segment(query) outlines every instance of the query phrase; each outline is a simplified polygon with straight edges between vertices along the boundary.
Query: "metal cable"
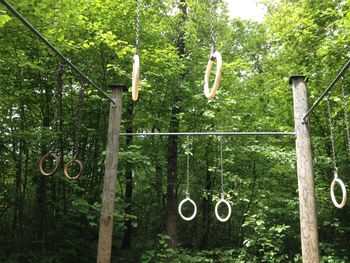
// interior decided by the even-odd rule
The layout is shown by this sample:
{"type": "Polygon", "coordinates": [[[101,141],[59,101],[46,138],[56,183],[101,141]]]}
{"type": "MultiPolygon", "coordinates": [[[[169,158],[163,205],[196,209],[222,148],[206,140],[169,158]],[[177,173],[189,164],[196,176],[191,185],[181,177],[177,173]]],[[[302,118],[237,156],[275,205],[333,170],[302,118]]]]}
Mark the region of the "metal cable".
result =
{"type": "Polygon", "coordinates": [[[186,167],[186,178],[187,182],[186,187],[186,195],[189,194],[189,183],[190,185],[189,178],[189,171],[190,159],[190,155],[189,148],[190,150],[189,142],[189,138],[187,135],[187,150],[186,154],[187,158],[186,167]]]}
{"type": "Polygon", "coordinates": [[[335,145],[334,140],[333,127],[331,115],[331,108],[329,94],[327,97],[327,105],[328,117],[330,133],[331,144],[332,152],[332,158],[334,170],[337,170],[336,160],[335,145]]]}
{"type": "Polygon", "coordinates": [[[223,145],[222,141],[223,139],[221,136],[220,141],[220,163],[221,169],[220,167],[221,171],[221,192],[223,195],[224,191],[224,186],[223,171],[223,145]]]}
{"type": "Polygon", "coordinates": [[[75,158],[78,152],[78,148],[80,136],[81,124],[81,118],[84,102],[85,93],[84,90],[83,82],[81,82],[80,85],[79,95],[79,99],[76,114],[75,127],[76,131],[75,138],[73,153],[74,158],[75,158]]]}
{"type": "Polygon", "coordinates": [[[161,132],[157,132],[151,133],[145,132],[143,133],[121,133],[118,135],[125,136],[137,136],[141,137],[152,136],[290,136],[295,137],[295,132],[167,132],[163,133],[161,132]]]}
{"type": "Polygon", "coordinates": [[[350,59],[346,64],[340,71],[335,78],[324,92],[316,101],[303,117],[304,124],[305,123],[306,123],[308,117],[317,105],[325,98],[335,85],[338,81],[344,74],[346,71],[350,66],[350,59]]]}
{"type": "Polygon", "coordinates": [[[348,117],[347,104],[347,100],[345,96],[344,85],[344,78],[342,78],[342,83],[341,88],[343,100],[344,112],[344,120],[346,127],[346,131],[348,147],[348,151],[350,152],[350,137],[349,124],[348,117]]]}
{"type": "Polygon", "coordinates": [[[53,103],[54,111],[52,124],[51,128],[52,134],[52,139],[50,147],[52,151],[53,150],[55,149],[57,145],[56,136],[56,132],[59,131],[60,125],[59,126],[61,115],[61,108],[62,96],[63,82],[62,78],[64,71],[64,65],[62,61],[59,61],[59,63],[57,67],[55,81],[54,90],[53,103]]]}
{"type": "Polygon", "coordinates": [[[0,0],[0,2],[4,4],[9,11],[10,11],[32,32],[48,47],[67,64],[71,67],[71,69],[79,75],[80,75],[82,79],[88,83],[100,92],[104,97],[110,101],[115,105],[116,101],[114,100],[104,91],[96,84],[91,80],[83,73],[71,62],[56,48],[32,25],[13,7],[6,1],[4,0],[0,0]]]}
{"type": "Polygon", "coordinates": [[[214,30],[214,5],[213,0],[210,0],[210,23],[211,39],[211,52],[214,53],[216,49],[216,44],[214,30]]]}
{"type": "Polygon", "coordinates": [[[140,21],[141,5],[141,0],[138,0],[137,4],[137,8],[136,25],[136,39],[135,50],[135,54],[138,54],[139,52],[139,48],[140,32],[140,21]]]}

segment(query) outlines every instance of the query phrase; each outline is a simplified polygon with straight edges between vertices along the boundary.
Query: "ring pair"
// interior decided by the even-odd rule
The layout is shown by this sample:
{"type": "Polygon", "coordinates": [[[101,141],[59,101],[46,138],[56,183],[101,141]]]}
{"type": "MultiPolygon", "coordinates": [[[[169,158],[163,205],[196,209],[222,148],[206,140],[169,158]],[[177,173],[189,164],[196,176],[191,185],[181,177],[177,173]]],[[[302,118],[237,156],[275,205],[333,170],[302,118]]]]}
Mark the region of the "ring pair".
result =
{"type": "MultiPolygon", "coordinates": [[[[189,193],[186,193],[186,198],[181,201],[178,207],[178,212],[181,218],[186,221],[190,221],[194,219],[197,213],[197,207],[195,203],[190,197],[189,193]],[[190,202],[193,206],[194,210],[192,215],[188,217],[184,216],[182,212],[182,207],[186,202],[190,202]]],[[[227,200],[225,200],[224,195],[224,193],[221,193],[221,197],[219,201],[216,203],[215,208],[215,214],[217,218],[219,221],[224,222],[228,221],[231,216],[232,211],[231,206],[227,200]],[[219,214],[218,210],[221,203],[223,203],[227,206],[228,212],[226,217],[222,218],[219,214]]]]}
{"type": "MultiPolygon", "coordinates": [[[[43,156],[42,157],[39,162],[39,169],[42,175],[46,176],[50,176],[54,174],[58,169],[60,161],[59,157],[54,153],[53,152],[49,152],[43,156]],[[55,164],[52,170],[48,172],[46,172],[44,167],[47,160],[52,160],[55,164]]],[[[74,180],[80,177],[81,174],[83,173],[84,167],[81,161],[75,158],[77,157],[75,155],[74,158],[65,164],[64,168],[64,172],[65,176],[69,179],[74,180]],[[69,169],[73,164],[77,164],[79,167],[79,171],[77,175],[75,176],[70,176],[69,173],[69,169]]]]}

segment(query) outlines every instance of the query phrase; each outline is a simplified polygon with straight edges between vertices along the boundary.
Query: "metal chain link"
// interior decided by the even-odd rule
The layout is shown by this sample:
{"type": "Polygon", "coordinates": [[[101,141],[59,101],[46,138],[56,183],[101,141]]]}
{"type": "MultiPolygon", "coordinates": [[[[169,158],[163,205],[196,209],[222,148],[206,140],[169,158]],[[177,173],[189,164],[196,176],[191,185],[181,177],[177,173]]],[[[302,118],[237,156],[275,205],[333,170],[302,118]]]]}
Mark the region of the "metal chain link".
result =
{"type": "Polygon", "coordinates": [[[186,195],[190,194],[189,193],[189,183],[190,185],[189,178],[189,170],[190,160],[189,143],[189,137],[187,135],[187,150],[186,157],[187,155],[186,171],[186,195]]]}
{"type": "Polygon", "coordinates": [[[81,124],[81,117],[84,103],[85,91],[84,87],[84,83],[82,81],[80,82],[79,99],[76,114],[75,126],[76,130],[74,147],[73,152],[74,159],[75,159],[78,152],[78,148],[80,136],[81,124]]]}
{"type": "Polygon", "coordinates": [[[210,22],[211,38],[211,52],[214,53],[216,49],[215,45],[216,45],[214,30],[214,5],[213,0],[210,0],[210,22]]]}
{"type": "Polygon", "coordinates": [[[59,131],[59,124],[61,116],[61,110],[62,96],[63,82],[62,78],[64,71],[64,62],[60,61],[57,67],[56,74],[54,90],[53,107],[54,105],[54,114],[53,121],[51,129],[52,133],[52,137],[51,148],[52,150],[56,148],[57,144],[56,139],[56,132],[59,131]]]}
{"type": "Polygon", "coordinates": [[[136,39],[135,50],[135,54],[138,54],[139,50],[140,31],[140,21],[141,5],[141,0],[138,0],[137,2],[138,6],[137,4],[137,9],[136,26],[136,39]]]}
{"type": "Polygon", "coordinates": [[[223,139],[221,136],[220,141],[220,164],[221,168],[220,166],[221,180],[221,192],[223,195],[224,191],[224,186],[223,171],[223,145],[222,141],[223,139]]]}
{"type": "Polygon", "coordinates": [[[328,94],[327,99],[327,103],[328,119],[329,123],[330,135],[332,151],[332,158],[334,170],[337,170],[336,159],[335,146],[333,130],[333,127],[331,113],[330,97],[328,94]]]}
{"type": "Polygon", "coordinates": [[[342,83],[341,87],[343,100],[344,112],[344,120],[346,127],[346,131],[348,147],[348,151],[350,152],[350,137],[349,124],[348,117],[347,104],[347,100],[345,96],[344,85],[344,79],[342,76],[342,83]]]}

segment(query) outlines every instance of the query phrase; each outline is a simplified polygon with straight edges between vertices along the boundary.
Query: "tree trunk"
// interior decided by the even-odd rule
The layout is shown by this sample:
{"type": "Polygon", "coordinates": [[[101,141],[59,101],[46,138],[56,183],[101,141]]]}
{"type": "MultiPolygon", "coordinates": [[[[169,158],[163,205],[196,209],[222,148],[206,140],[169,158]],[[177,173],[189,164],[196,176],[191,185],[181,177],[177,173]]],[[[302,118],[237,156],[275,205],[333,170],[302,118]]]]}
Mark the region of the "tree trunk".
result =
{"type": "MultiPolygon", "coordinates": [[[[209,155],[207,155],[206,162],[206,176],[205,187],[207,195],[203,197],[203,212],[202,217],[203,231],[201,236],[200,241],[199,247],[202,249],[206,248],[208,245],[210,227],[211,219],[212,198],[211,194],[212,186],[212,173],[209,168],[210,166],[210,160],[209,155]]],[[[209,143],[206,152],[210,153],[210,145],[209,143]]]]}
{"type": "MultiPolygon", "coordinates": [[[[177,217],[177,195],[176,191],[177,173],[176,175],[177,159],[178,136],[168,136],[167,167],[167,196],[166,219],[166,232],[170,239],[168,243],[170,247],[176,247],[177,243],[176,223],[177,217]]],[[[172,107],[170,123],[169,132],[179,132],[179,120],[178,116],[180,112],[180,107],[179,105],[181,100],[179,92],[174,92],[172,96],[172,101],[173,105],[172,107]]],[[[178,53],[182,59],[185,55],[185,42],[184,37],[185,33],[182,29],[177,39],[177,43],[178,53]]],[[[187,16],[187,9],[186,0],[180,0],[179,4],[179,8],[181,12],[181,20],[180,29],[184,28],[184,24],[186,20],[187,16]]],[[[186,76],[183,73],[179,78],[179,82],[182,82],[186,76]]]]}
{"type": "MultiPolygon", "coordinates": [[[[125,200],[127,204],[125,208],[125,214],[130,215],[132,212],[132,197],[133,185],[132,170],[133,164],[129,159],[126,163],[125,174],[126,178],[125,195],[125,200]]],[[[124,232],[123,242],[122,245],[122,249],[126,249],[131,248],[132,242],[132,226],[130,218],[125,224],[126,228],[124,232]]],[[[133,116],[134,102],[130,99],[126,111],[126,121],[127,119],[126,128],[126,133],[133,133],[133,116]]],[[[133,136],[126,136],[126,149],[130,150],[129,149],[133,142],[133,136]]]]}

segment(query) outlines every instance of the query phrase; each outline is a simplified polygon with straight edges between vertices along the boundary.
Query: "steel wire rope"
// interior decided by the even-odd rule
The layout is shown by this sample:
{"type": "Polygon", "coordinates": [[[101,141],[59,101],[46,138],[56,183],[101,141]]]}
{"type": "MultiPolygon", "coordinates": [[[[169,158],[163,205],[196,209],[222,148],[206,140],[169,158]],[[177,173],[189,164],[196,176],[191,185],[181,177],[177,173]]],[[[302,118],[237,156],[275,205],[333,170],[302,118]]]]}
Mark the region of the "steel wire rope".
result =
{"type": "Polygon", "coordinates": [[[137,101],[139,97],[139,85],[140,65],[139,49],[140,35],[140,24],[141,4],[141,0],[137,0],[137,11],[135,24],[136,30],[135,51],[133,58],[132,82],[132,100],[137,101]]]}
{"type": "Polygon", "coordinates": [[[54,90],[54,94],[53,101],[54,111],[52,124],[50,128],[51,132],[51,137],[50,148],[49,152],[42,156],[39,162],[39,169],[42,175],[46,176],[50,176],[56,173],[59,167],[60,162],[60,158],[58,156],[55,152],[57,145],[57,131],[61,132],[59,123],[61,118],[61,110],[62,96],[63,82],[62,78],[64,73],[64,63],[61,61],[59,61],[56,72],[54,90]],[[49,171],[45,170],[46,162],[52,160],[54,164],[53,168],[49,171]]]}
{"type": "Polygon", "coordinates": [[[229,220],[231,216],[232,210],[230,203],[225,199],[224,187],[224,183],[223,160],[223,139],[221,136],[220,141],[220,167],[221,185],[221,196],[220,200],[216,203],[215,210],[215,214],[218,220],[222,222],[225,222],[229,220]],[[225,204],[226,205],[228,210],[227,215],[226,217],[222,218],[219,214],[218,210],[221,203],[225,204]]]}
{"type": "Polygon", "coordinates": [[[338,208],[343,208],[345,205],[347,196],[345,184],[343,182],[339,177],[339,171],[337,165],[336,158],[335,143],[332,119],[331,112],[330,96],[328,93],[327,98],[327,104],[328,122],[330,131],[331,149],[332,153],[333,173],[334,177],[330,187],[330,191],[331,199],[334,205],[338,208]],[[337,182],[340,186],[342,190],[342,200],[340,204],[336,199],[334,191],[337,182]]]}
{"type": "Polygon", "coordinates": [[[6,1],[4,0],[0,0],[0,2],[4,4],[7,9],[14,15],[33,33],[49,48],[68,65],[83,79],[92,86],[100,92],[104,97],[110,101],[115,105],[116,102],[101,88],[95,83],[91,80],[68,59],[50,42],[30,23],[12,6],[6,1]]]}
{"type": "Polygon", "coordinates": [[[186,143],[186,152],[185,150],[186,158],[186,197],[179,203],[178,208],[178,212],[181,218],[186,221],[190,221],[194,219],[197,213],[197,207],[195,203],[190,197],[189,189],[190,181],[189,179],[190,175],[190,171],[189,167],[190,163],[190,156],[191,152],[190,151],[190,147],[189,136],[187,136],[186,143]],[[187,217],[183,215],[182,210],[182,206],[187,202],[188,202],[192,204],[193,208],[193,212],[191,216],[187,217]]]}
{"type": "Polygon", "coordinates": [[[80,87],[79,92],[78,103],[76,111],[75,126],[75,136],[73,150],[73,155],[72,159],[65,164],[64,169],[64,173],[67,178],[73,180],[78,179],[81,175],[83,173],[84,167],[83,163],[78,159],[77,158],[79,145],[81,126],[81,119],[84,102],[85,93],[84,90],[84,82],[80,80],[80,87]],[[71,176],[69,173],[69,169],[74,165],[72,164],[75,164],[79,166],[79,170],[75,176],[71,176]]]}
{"type": "Polygon", "coordinates": [[[210,0],[210,25],[211,47],[211,51],[209,61],[208,61],[204,77],[204,92],[205,96],[209,99],[212,99],[216,94],[219,88],[220,83],[221,79],[222,65],[222,60],[221,53],[216,50],[216,42],[214,28],[214,1],[210,0]],[[216,69],[215,79],[211,90],[209,89],[210,81],[210,75],[212,67],[212,66],[215,60],[217,64],[216,69]]]}

